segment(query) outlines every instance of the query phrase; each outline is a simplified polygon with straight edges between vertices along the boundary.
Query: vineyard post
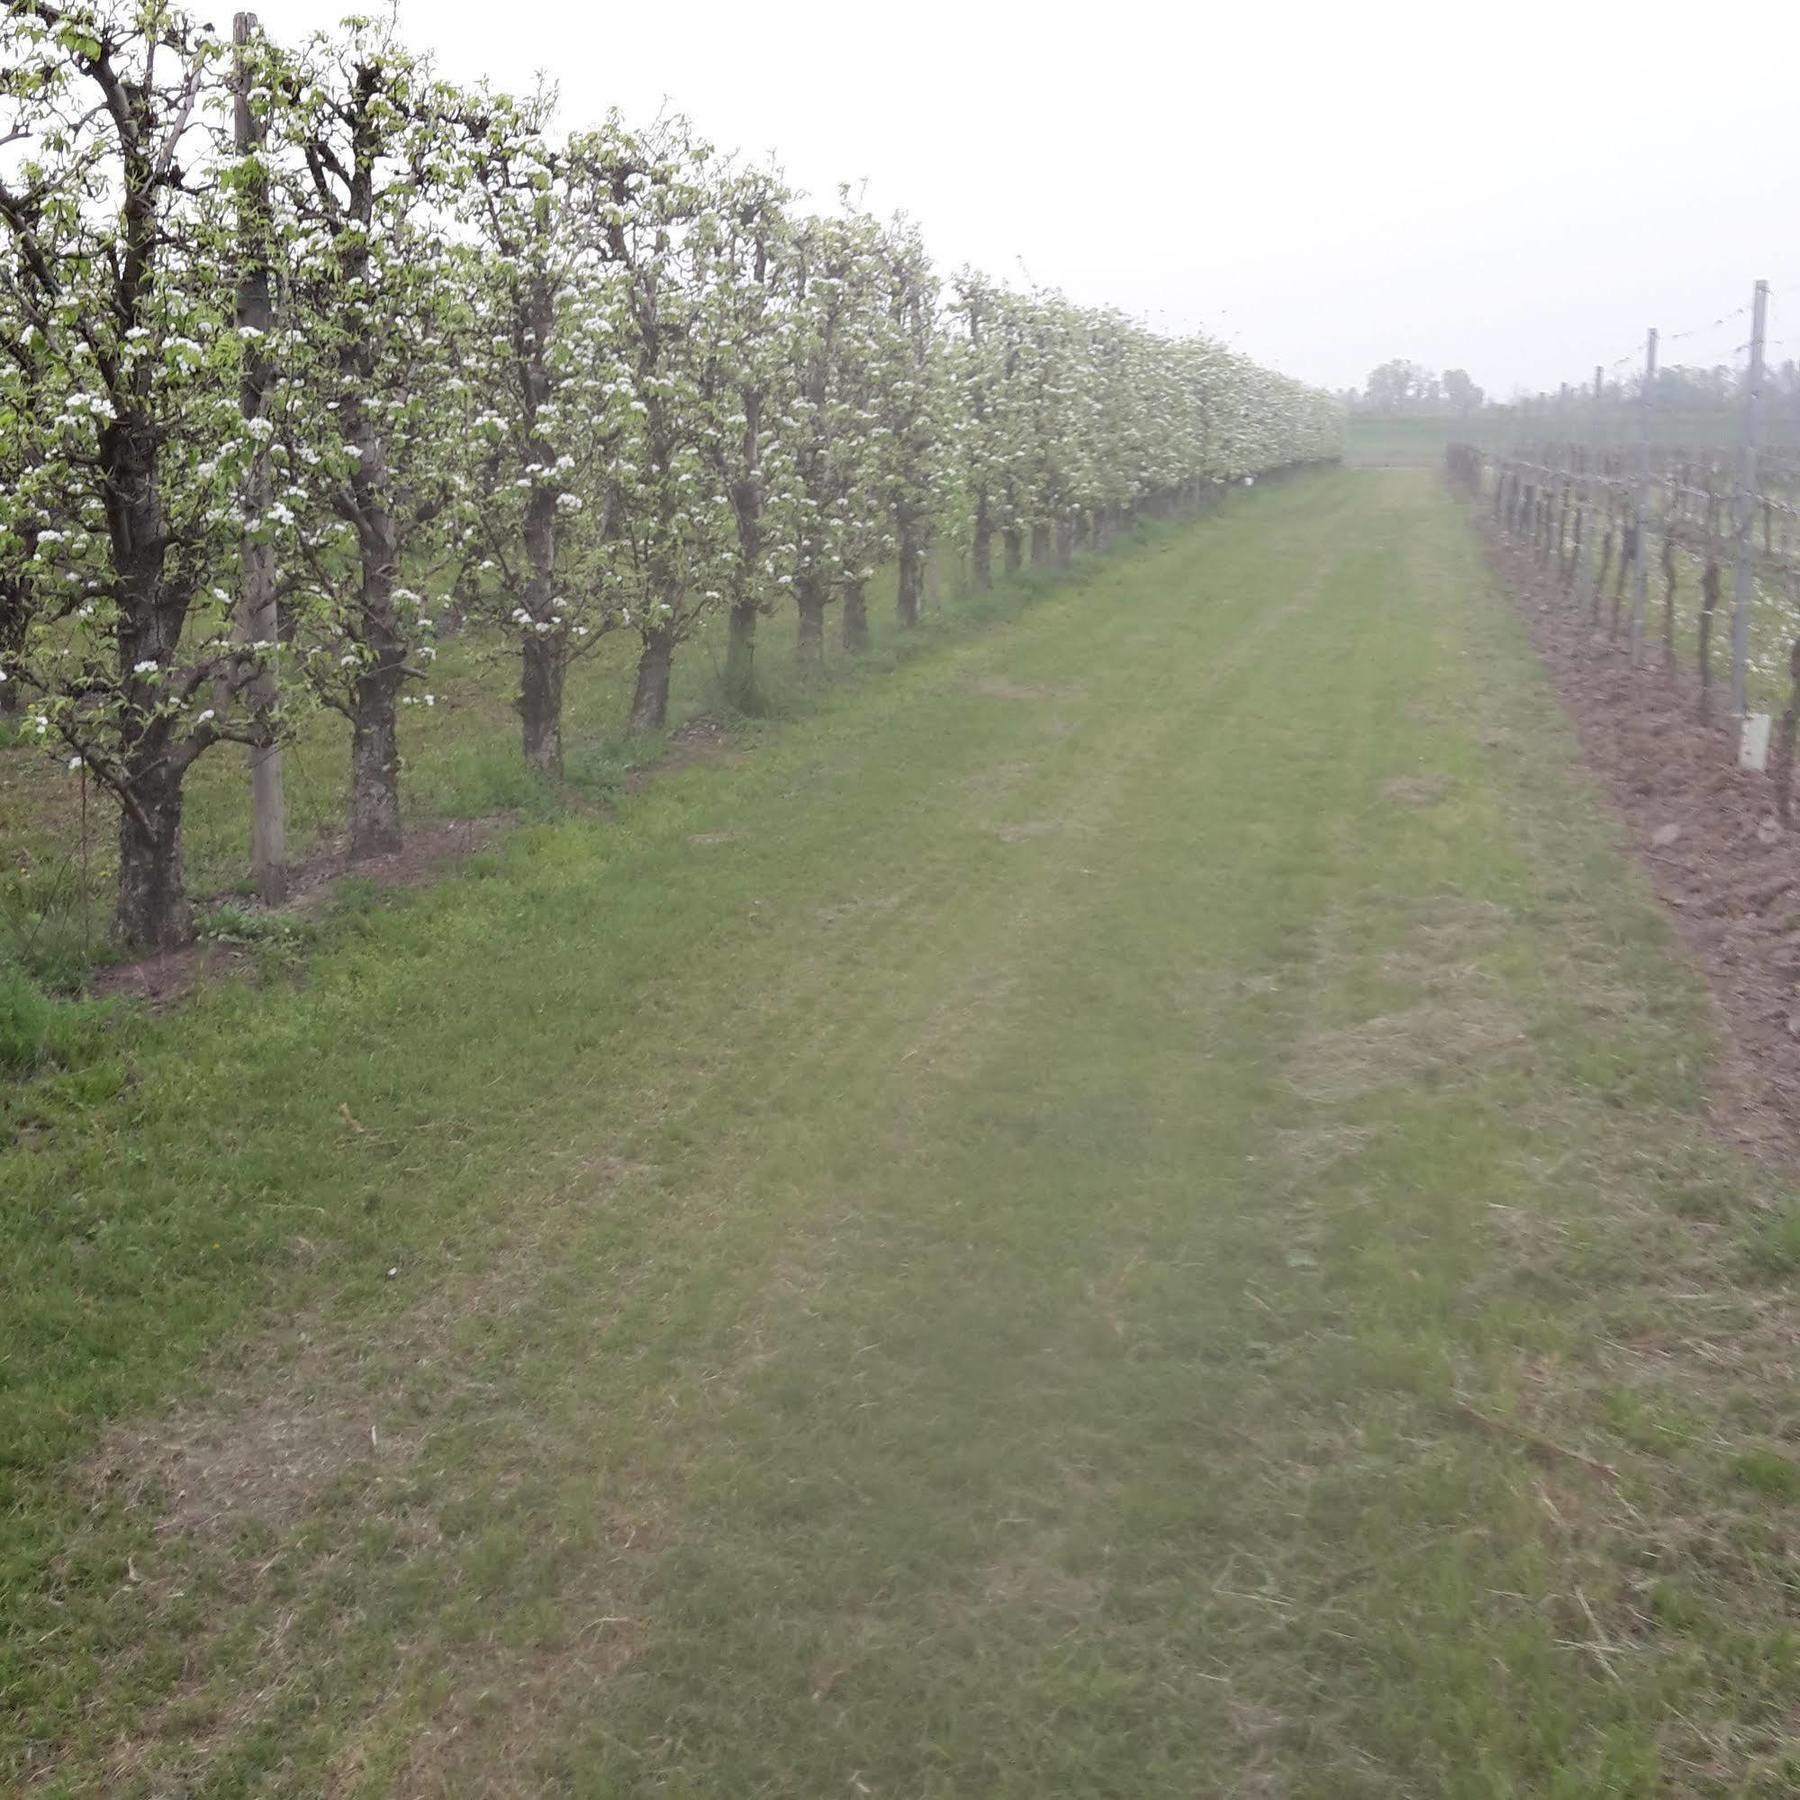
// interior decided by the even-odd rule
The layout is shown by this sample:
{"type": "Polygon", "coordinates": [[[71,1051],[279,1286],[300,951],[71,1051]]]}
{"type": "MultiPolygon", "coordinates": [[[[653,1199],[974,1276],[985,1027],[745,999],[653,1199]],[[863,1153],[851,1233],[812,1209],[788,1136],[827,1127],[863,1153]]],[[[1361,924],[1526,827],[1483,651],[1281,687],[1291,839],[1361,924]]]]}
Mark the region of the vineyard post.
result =
{"type": "Polygon", "coordinates": [[[1653,327],[1647,331],[1644,376],[1639,408],[1639,442],[1638,475],[1634,508],[1634,578],[1629,640],[1629,658],[1634,664],[1640,656],[1648,591],[1648,545],[1651,481],[1651,441],[1650,420],[1657,361],[1658,331],[1653,327]]]}
{"type": "MultiPolygon", "coordinates": [[[[239,229],[236,321],[244,351],[239,405],[247,425],[264,419],[272,377],[266,348],[272,320],[268,255],[269,226],[267,172],[258,161],[239,189],[239,229]]],[[[282,757],[276,730],[277,695],[274,675],[266,670],[257,672],[247,691],[251,706],[266,741],[250,745],[247,754],[253,802],[252,873],[257,896],[267,905],[285,900],[287,885],[282,757]]],[[[268,647],[278,643],[278,626],[273,546],[246,533],[241,544],[241,583],[234,629],[238,641],[268,647]]],[[[254,12],[238,12],[233,21],[234,148],[241,162],[260,155],[265,132],[250,102],[252,80],[246,53],[258,24],[254,12]]],[[[273,487],[268,451],[259,438],[245,475],[243,497],[246,518],[265,519],[272,503],[273,487]]]]}
{"type": "MultiPolygon", "coordinates": [[[[1590,561],[1600,535],[1601,506],[1600,453],[1604,391],[1604,368],[1597,365],[1594,371],[1592,440],[1584,464],[1584,497],[1586,501],[1587,535],[1591,541],[1585,551],[1590,561]]],[[[1591,603],[1600,578],[1596,562],[1591,575],[1584,579],[1579,572],[1572,586],[1572,599],[1579,607],[1585,597],[1591,603]]]]}
{"type": "Polygon", "coordinates": [[[1734,532],[1735,548],[1731,704],[1734,717],[1741,722],[1748,711],[1747,684],[1750,614],[1754,588],[1753,561],[1753,532],[1756,509],[1757,462],[1760,438],[1765,346],[1769,285],[1760,279],[1754,287],[1753,315],[1734,497],[1734,532]]]}

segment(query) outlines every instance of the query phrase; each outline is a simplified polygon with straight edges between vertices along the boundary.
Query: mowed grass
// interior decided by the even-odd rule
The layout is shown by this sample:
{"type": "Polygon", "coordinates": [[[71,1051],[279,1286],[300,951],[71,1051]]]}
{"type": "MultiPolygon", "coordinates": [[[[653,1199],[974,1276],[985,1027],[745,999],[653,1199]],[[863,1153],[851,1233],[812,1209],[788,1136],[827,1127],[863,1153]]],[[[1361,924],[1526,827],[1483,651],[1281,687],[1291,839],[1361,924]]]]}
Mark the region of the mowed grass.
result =
{"type": "Polygon", "coordinates": [[[4,1156],[4,1779],[26,1792],[172,1794],[1775,1796],[1800,1783],[1792,1309],[1800,1230],[1785,1179],[1743,1163],[1708,1131],[1716,1059],[1703,996],[1573,760],[1569,737],[1461,518],[1427,475],[1382,471],[1314,476],[1257,492],[772,733],[741,761],[678,771],[598,819],[533,824],[434,889],[340,908],[300,969],[206,989],[177,1014],[132,1023],[95,1060],[17,1091],[4,1156]]]}

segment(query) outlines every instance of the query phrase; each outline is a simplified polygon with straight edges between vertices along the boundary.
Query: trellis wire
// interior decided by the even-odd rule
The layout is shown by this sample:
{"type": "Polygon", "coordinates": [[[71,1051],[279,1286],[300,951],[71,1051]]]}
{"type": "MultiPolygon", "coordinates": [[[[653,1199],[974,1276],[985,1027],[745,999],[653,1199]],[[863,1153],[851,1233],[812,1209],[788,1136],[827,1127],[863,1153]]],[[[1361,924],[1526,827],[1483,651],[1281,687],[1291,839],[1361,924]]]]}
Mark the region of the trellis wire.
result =
{"type": "Polygon", "coordinates": [[[1517,427],[1504,447],[1458,444],[1450,451],[1449,472],[1466,490],[1487,496],[1500,529],[1553,565],[1570,604],[1586,607],[1608,645],[1621,639],[1632,662],[1642,661],[1647,630],[1653,549],[1663,577],[1663,663],[1672,673],[1676,665],[1675,598],[1684,564],[1700,569],[1698,669],[1702,713],[1711,705],[1711,639],[1726,566],[1731,568],[1730,708],[1739,725],[1749,715],[1754,610],[1767,594],[1782,595],[1800,633],[1800,451],[1764,448],[1770,284],[1758,281],[1748,304],[1711,322],[1664,336],[1650,329],[1638,354],[1644,370],[1635,395],[1636,441],[1630,452],[1606,441],[1608,374],[1627,359],[1595,367],[1590,405],[1584,410],[1567,384],[1549,404],[1522,403],[1511,409],[1517,427]],[[1747,312],[1752,319],[1736,393],[1737,441],[1734,453],[1715,445],[1658,443],[1654,426],[1659,350],[1726,325],[1747,312]],[[1526,438],[1523,426],[1537,416],[1559,428],[1526,438]]]}

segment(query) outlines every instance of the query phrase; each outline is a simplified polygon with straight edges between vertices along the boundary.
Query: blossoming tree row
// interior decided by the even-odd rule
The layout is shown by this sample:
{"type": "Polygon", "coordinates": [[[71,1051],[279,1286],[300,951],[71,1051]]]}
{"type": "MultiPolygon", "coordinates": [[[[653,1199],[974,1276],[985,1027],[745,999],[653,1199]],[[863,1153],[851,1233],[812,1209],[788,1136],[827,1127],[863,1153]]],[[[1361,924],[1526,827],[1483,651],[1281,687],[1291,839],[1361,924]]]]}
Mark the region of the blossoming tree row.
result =
{"type": "Polygon", "coordinates": [[[792,606],[800,657],[819,659],[834,615],[849,652],[867,643],[868,588],[877,568],[896,564],[899,621],[916,621],[935,539],[966,552],[973,581],[1099,543],[1137,513],[1193,502],[1207,487],[1336,453],[1333,404],[1206,339],[1160,337],[1125,317],[961,272],[944,283],[910,223],[803,207],[776,170],[716,154],[680,119],[558,132],[547,92],[523,99],[445,84],[382,23],[358,22],[289,50],[242,30],[229,45],[168,0],[9,0],[0,49],[0,691],[51,746],[109,790],[120,808],[118,923],[128,941],[159,947],[187,929],[181,862],[182,785],[195,760],[224,743],[265,758],[309,704],[337,709],[351,726],[351,855],[392,850],[400,837],[401,709],[429,703],[434,631],[446,605],[516,644],[524,756],[544,771],[560,767],[562,693],[571,666],[613,633],[636,640],[633,728],[663,724],[674,658],[719,614],[734,698],[753,693],[759,625],[792,606]]]}

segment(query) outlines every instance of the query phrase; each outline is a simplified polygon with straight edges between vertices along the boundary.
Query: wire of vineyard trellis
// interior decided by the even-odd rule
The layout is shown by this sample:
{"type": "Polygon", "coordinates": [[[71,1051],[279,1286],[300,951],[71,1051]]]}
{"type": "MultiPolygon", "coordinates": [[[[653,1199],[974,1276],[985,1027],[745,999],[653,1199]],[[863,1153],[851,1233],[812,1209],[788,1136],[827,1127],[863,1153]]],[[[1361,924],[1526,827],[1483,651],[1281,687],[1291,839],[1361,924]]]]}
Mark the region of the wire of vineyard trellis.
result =
{"type": "Polygon", "coordinates": [[[1726,671],[1741,761],[1763,768],[1776,711],[1777,789],[1785,808],[1785,778],[1800,720],[1800,426],[1800,366],[1768,329],[1772,285],[1760,282],[1747,303],[1663,335],[1651,330],[1638,351],[1595,366],[1589,380],[1495,409],[1483,432],[1453,454],[1451,471],[1464,487],[1485,495],[1502,532],[1529,547],[1550,568],[1566,601],[1593,620],[1597,646],[1692,684],[1702,717],[1714,713],[1726,671]]]}

